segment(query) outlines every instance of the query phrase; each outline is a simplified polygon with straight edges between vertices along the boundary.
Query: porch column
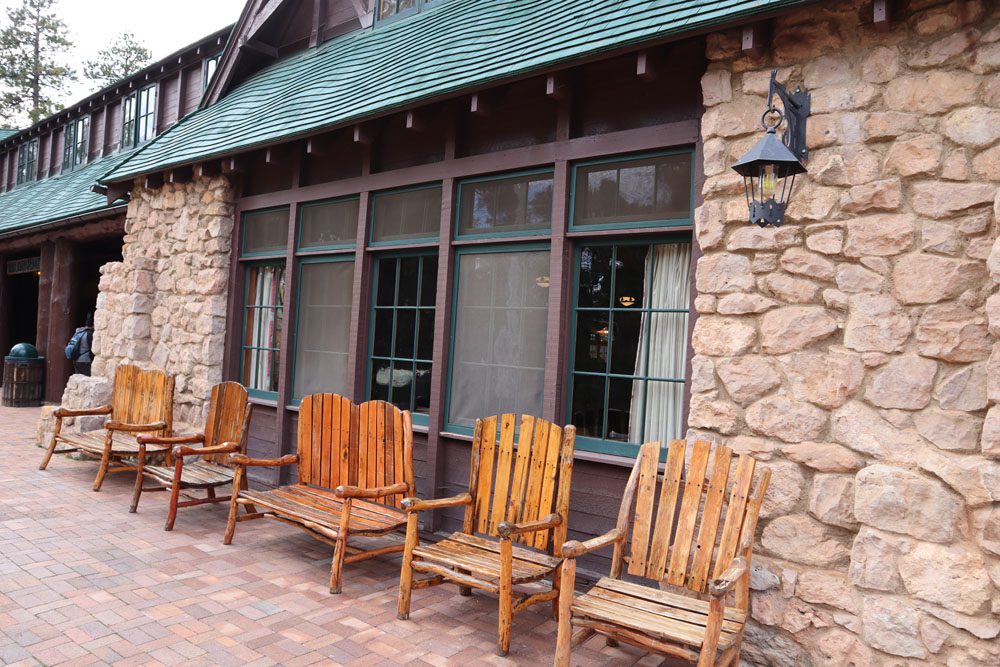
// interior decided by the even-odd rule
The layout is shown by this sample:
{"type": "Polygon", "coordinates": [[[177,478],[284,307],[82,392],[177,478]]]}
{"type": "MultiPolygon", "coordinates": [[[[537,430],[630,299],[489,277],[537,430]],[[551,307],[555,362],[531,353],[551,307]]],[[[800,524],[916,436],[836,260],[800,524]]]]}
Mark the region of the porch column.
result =
{"type": "Polygon", "coordinates": [[[38,302],[36,326],[36,336],[35,345],[41,355],[47,356],[49,316],[51,303],[51,292],[54,264],[54,242],[45,241],[40,248],[40,257],[38,291],[38,302]]]}
{"type": "Polygon", "coordinates": [[[64,350],[74,331],[83,322],[77,322],[76,304],[77,300],[76,263],[77,252],[74,244],[64,239],[58,239],[54,245],[46,353],[46,376],[45,401],[59,403],[67,381],[73,370],[72,362],[65,357],[64,350]]]}
{"type": "Polygon", "coordinates": [[[12,344],[9,338],[9,326],[10,319],[13,315],[10,308],[10,294],[9,283],[6,264],[8,256],[0,255],[0,383],[2,383],[2,377],[4,364],[3,358],[9,351],[12,344]]]}

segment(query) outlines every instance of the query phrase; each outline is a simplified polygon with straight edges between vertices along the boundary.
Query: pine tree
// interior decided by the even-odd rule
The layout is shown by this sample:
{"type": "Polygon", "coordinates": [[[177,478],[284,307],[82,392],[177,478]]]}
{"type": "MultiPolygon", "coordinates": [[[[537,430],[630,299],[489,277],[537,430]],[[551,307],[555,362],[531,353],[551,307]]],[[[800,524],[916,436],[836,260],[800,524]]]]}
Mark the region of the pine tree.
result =
{"type": "Polygon", "coordinates": [[[151,61],[153,54],[130,32],[123,32],[105,49],[99,51],[95,60],[86,61],[83,65],[85,78],[95,82],[97,89],[107,86],[125,78],[136,72],[151,61]]]}
{"type": "Polygon", "coordinates": [[[0,100],[0,114],[6,119],[26,115],[32,124],[62,108],[57,98],[66,92],[67,85],[74,79],[74,73],[64,61],[65,54],[72,46],[65,23],[57,17],[54,7],[57,0],[22,0],[21,5],[7,10],[7,24],[0,32],[0,86],[4,90],[0,100]]]}

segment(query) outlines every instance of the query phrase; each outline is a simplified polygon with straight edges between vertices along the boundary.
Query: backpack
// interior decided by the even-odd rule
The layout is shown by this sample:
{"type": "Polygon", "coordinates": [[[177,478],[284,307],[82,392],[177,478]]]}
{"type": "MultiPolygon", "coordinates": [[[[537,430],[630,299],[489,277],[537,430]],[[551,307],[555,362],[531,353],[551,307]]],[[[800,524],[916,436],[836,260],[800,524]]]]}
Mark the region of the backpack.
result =
{"type": "Polygon", "coordinates": [[[65,347],[65,355],[68,360],[73,361],[77,361],[84,351],[82,348],[83,339],[86,333],[86,328],[81,328],[76,330],[76,331],[65,347]]]}

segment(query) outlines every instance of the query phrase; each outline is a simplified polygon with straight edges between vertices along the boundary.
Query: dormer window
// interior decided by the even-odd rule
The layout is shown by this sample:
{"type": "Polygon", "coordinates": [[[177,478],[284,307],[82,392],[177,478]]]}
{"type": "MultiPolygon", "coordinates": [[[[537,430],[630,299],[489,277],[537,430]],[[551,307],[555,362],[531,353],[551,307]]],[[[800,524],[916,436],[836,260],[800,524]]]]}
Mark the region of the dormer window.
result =
{"type": "Polygon", "coordinates": [[[155,134],[156,100],[156,85],[153,84],[131,94],[124,98],[123,105],[122,148],[129,148],[143,144],[153,138],[155,134]]]}
{"type": "Polygon", "coordinates": [[[213,78],[218,67],[222,54],[218,52],[218,54],[205,59],[203,67],[203,91],[207,89],[213,78]]]}
{"type": "Polygon", "coordinates": [[[85,116],[67,125],[64,131],[64,146],[62,167],[63,171],[71,170],[87,163],[88,159],[90,120],[89,116],[85,116]]]}
{"type": "Polygon", "coordinates": [[[378,21],[381,22],[416,13],[425,9],[442,3],[444,0],[379,0],[377,14],[378,21]]]}
{"type": "Polygon", "coordinates": [[[19,146],[18,154],[17,175],[17,185],[30,182],[35,181],[37,177],[37,166],[39,142],[37,138],[19,146]]]}

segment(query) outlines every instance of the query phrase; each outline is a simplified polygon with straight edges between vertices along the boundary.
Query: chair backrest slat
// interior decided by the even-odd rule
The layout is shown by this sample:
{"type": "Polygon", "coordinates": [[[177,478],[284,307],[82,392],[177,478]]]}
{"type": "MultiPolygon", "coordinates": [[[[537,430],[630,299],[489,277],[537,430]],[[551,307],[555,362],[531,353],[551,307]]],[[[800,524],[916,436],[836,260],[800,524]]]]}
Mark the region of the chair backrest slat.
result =
{"type": "Polygon", "coordinates": [[[113,420],[126,423],[143,424],[164,421],[168,426],[159,434],[170,435],[172,428],[174,377],[160,370],[145,370],[130,364],[122,364],[117,367],[113,387],[112,402],[113,420]]]}
{"type": "Polygon", "coordinates": [[[703,487],[711,448],[709,442],[695,442],[682,497],[680,514],[672,548],[667,581],[675,586],[684,584],[688,566],[690,546],[693,539],[698,510],[701,503],[703,487]]]}
{"type": "MultiPolygon", "coordinates": [[[[669,446],[663,481],[659,498],[656,523],[647,564],[647,577],[658,581],[663,578],[667,565],[667,555],[677,511],[677,501],[684,472],[686,442],[682,440],[672,442],[669,446]]],[[[657,443],[652,459],[659,460],[659,443],[657,443]]]]}
{"type": "Polygon", "coordinates": [[[703,590],[707,581],[709,568],[715,548],[715,540],[718,533],[719,521],[725,497],[732,455],[730,447],[718,446],[714,449],[711,476],[695,544],[689,576],[688,587],[693,590],[703,590]]]}
{"type": "Polygon", "coordinates": [[[304,398],[300,404],[298,429],[299,483],[333,489],[340,485],[355,485],[367,488],[405,483],[409,488],[408,492],[387,497],[383,502],[398,507],[403,499],[415,492],[412,464],[412,430],[409,413],[383,401],[369,401],[358,406],[343,396],[331,394],[315,394],[304,398]]]}
{"type": "Polygon", "coordinates": [[[512,413],[480,419],[476,422],[470,473],[470,491],[474,501],[467,509],[463,529],[467,532],[479,532],[495,536],[500,523],[507,521],[520,523],[540,520],[553,513],[561,515],[562,523],[556,530],[540,531],[519,536],[517,541],[541,549],[548,549],[565,538],[573,447],[575,440],[575,429],[571,426],[564,429],[538,418],[522,416],[517,434],[518,417],[512,413]]]}
{"type": "MultiPolygon", "coordinates": [[[[672,441],[669,447],[655,510],[652,499],[657,497],[656,489],[660,444],[655,442],[643,444],[626,488],[618,521],[618,529],[631,532],[615,549],[611,575],[618,578],[628,550],[628,573],[705,593],[711,578],[720,576],[736,557],[741,555],[749,561],[753,534],[770,477],[767,469],[760,475],[755,494],[750,494],[757,462],[748,455],[739,455],[732,475],[733,451],[728,447],[699,441],[690,446],[683,441],[672,441]],[[691,456],[685,471],[685,455],[691,456]]],[[[737,587],[736,602],[744,610],[748,602],[747,579],[737,587]]]]}
{"type": "MultiPolygon", "coordinates": [[[[209,409],[204,431],[206,448],[229,442],[239,443],[241,454],[246,452],[246,437],[252,406],[249,402],[247,390],[238,382],[222,382],[213,387],[209,404],[209,409]]],[[[228,463],[228,454],[204,455],[205,460],[221,463],[228,463]]]]}
{"type": "Polygon", "coordinates": [[[657,471],[658,457],[644,456],[639,462],[639,475],[637,491],[635,517],[633,522],[632,539],[628,572],[635,575],[645,575],[647,566],[647,555],[654,507],[655,491],[657,479],[657,471]]]}

